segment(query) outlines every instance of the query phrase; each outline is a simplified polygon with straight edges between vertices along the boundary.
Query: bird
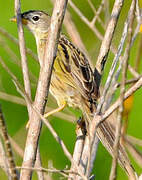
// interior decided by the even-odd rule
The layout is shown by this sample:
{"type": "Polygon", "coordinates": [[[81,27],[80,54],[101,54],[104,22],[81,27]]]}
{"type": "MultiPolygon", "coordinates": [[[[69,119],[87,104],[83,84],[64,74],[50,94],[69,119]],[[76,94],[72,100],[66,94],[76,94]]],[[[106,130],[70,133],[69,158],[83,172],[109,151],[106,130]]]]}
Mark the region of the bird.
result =
{"type": "MultiPolygon", "coordinates": [[[[58,44],[57,52],[52,71],[51,81],[49,90],[50,92],[56,100],[58,105],[58,108],[46,114],[46,116],[52,115],[54,113],[62,110],[67,106],[80,109],[83,114],[83,118],[86,125],[87,131],[89,125],[93,118],[93,114],[96,110],[97,105],[97,101],[99,97],[99,91],[95,79],[93,71],[86,57],[83,52],[82,52],[61,33],[58,44]]],[[[22,22],[33,34],[35,38],[37,47],[37,51],[40,64],[41,67],[44,56],[45,47],[51,20],[51,16],[47,13],[43,11],[37,10],[30,10],[20,14],[22,22]]],[[[101,123],[97,129],[97,135],[100,140],[107,150],[113,157],[113,146],[115,138],[115,133],[114,129],[110,123],[106,120],[101,123]]],[[[118,160],[121,166],[126,172],[129,177],[136,176],[131,172],[133,172],[133,168],[130,162],[123,145],[119,144],[119,149],[118,160]]],[[[12,17],[12,21],[16,21],[16,17],[12,17]]]]}

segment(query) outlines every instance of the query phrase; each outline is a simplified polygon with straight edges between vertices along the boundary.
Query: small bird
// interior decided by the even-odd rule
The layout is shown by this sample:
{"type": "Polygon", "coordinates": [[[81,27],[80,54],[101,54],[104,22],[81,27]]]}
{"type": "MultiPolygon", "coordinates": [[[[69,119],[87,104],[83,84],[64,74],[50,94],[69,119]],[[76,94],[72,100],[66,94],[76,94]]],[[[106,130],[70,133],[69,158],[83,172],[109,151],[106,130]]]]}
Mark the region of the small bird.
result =
{"type": "MultiPolygon", "coordinates": [[[[59,107],[56,109],[48,113],[47,116],[52,114],[63,109],[67,105],[71,107],[81,109],[86,126],[88,126],[92,119],[92,113],[96,111],[97,100],[99,96],[99,91],[96,84],[93,71],[92,70],[87,59],[83,53],[69,41],[66,37],[61,34],[59,40],[57,54],[55,59],[51,77],[50,92],[55,98],[59,107]]],[[[42,61],[44,56],[44,52],[50,24],[51,18],[48,13],[42,11],[36,10],[31,10],[21,14],[22,23],[32,32],[35,37],[36,41],[38,56],[40,60],[40,64],[42,67],[42,61]]],[[[113,157],[113,145],[115,138],[115,133],[114,129],[107,120],[100,124],[97,130],[97,135],[100,140],[113,157]]],[[[136,176],[132,173],[133,169],[128,158],[124,148],[120,143],[119,148],[119,154],[118,158],[120,164],[126,172],[129,177],[136,176]]],[[[13,18],[12,21],[16,21],[16,18],[13,18]]]]}

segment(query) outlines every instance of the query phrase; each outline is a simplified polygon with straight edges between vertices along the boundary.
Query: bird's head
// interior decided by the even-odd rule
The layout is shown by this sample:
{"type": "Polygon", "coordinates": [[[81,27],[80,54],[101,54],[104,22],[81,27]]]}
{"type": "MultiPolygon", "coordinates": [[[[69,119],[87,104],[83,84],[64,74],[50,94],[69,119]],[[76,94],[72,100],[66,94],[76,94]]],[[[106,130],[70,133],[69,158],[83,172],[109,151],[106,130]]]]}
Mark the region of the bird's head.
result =
{"type": "MultiPolygon", "coordinates": [[[[36,37],[36,33],[44,33],[48,32],[49,27],[50,23],[50,16],[46,13],[42,11],[36,10],[29,10],[31,11],[27,11],[21,14],[22,24],[25,25],[36,37]]],[[[16,22],[16,20],[17,22],[16,17],[14,17],[10,20],[16,22]]]]}

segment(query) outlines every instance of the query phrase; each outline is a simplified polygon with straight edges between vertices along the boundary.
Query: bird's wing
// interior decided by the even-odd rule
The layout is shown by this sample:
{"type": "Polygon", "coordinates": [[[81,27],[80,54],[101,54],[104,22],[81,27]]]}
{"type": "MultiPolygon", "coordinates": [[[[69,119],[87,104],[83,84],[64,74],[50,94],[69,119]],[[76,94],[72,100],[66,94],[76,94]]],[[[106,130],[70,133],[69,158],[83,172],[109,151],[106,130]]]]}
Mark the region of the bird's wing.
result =
{"type": "Polygon", "coordinates": [[[59,41],[60,49],[61,47],[65,57],[63,60],[64,66],[68,72],[71,76],[76,86],[84,98],[90,101],[94,101],[97,99],[98,95],[97,87],[95,82],[93,73],[91,68],[87,59],[83,53],[78,50],[80,49],[77,48],[69,41],[63,36],[62,35],[59,41]]]}

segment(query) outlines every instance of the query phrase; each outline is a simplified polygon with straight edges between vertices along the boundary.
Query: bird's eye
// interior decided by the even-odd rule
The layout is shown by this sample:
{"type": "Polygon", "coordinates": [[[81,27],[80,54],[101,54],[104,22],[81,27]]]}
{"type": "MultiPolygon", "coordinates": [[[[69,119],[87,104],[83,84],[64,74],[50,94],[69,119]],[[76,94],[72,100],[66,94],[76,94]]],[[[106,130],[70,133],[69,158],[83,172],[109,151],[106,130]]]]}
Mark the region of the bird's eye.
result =
{"type": "Polygon", "coordinates": [[[39,16],[33,16],[33,18],[32,18],[34,21],[38,21],[39,20],[39,16]]]}

